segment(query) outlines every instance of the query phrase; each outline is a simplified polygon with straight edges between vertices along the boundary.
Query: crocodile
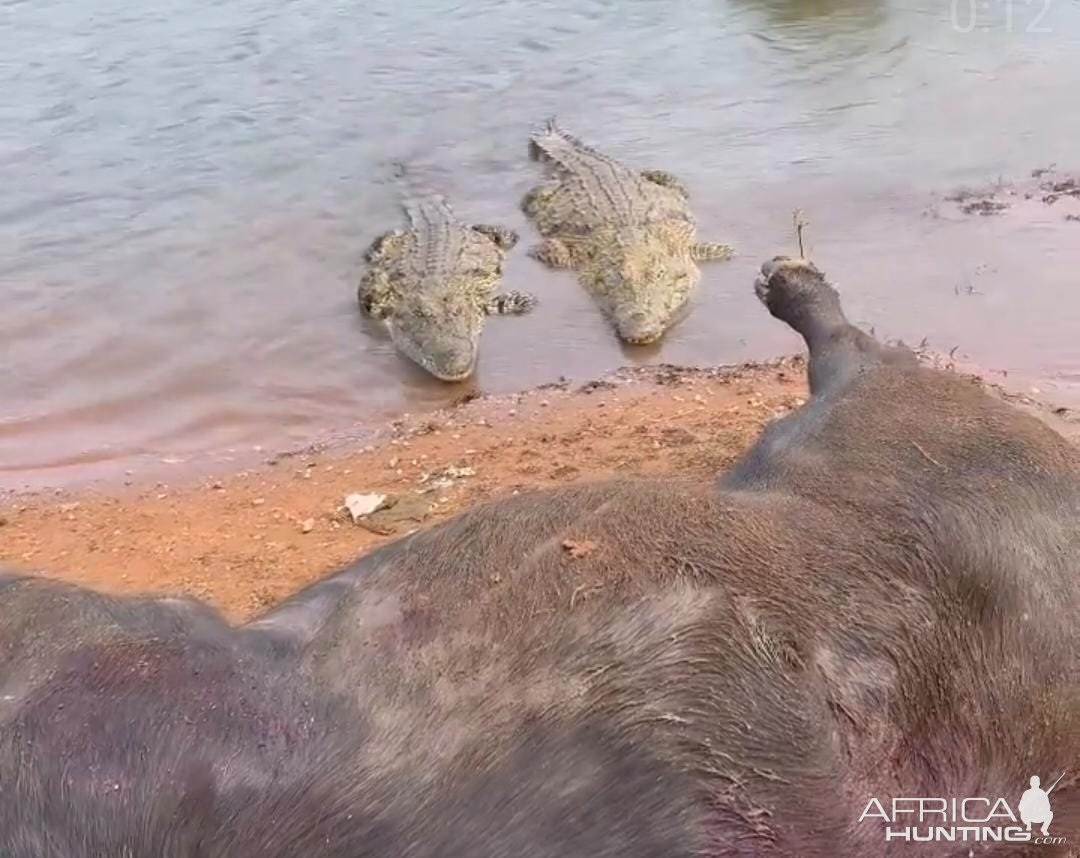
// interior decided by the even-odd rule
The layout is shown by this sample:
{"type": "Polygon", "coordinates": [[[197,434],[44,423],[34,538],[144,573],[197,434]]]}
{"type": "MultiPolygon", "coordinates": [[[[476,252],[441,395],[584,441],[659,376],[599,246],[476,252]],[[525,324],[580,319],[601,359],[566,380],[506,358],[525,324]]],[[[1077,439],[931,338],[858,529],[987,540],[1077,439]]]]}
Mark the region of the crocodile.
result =
{"type": "Polygon", "coordinates": [[[488,315],[526,313],[536,305],[535,297],[525,292],[498,292],[506,252],[516,245],[519,236],[510,229],[486,224],[468,225],[457,218],[447,200],[432,193],[408,199],[404,205],[409,228],[392,230],[377,237],[363,256],[368,265],[358,288],[358,300],[364,313],[384,323],[397,350],[442,381],[463,381],[472,375],[476,365],[480,335],[488,315]]]}
{"type": "Polygon", "coordinates": [[[529,254],[552,268],[576,269],[583,286],[591,292],[613,324],[620,339],[633,345],[655,342],[687,311],[689,299],[701,277],[697,262],[729,259],[734,253],[728,244],[698,242],[687,190],[675,176],[660,170],[634,171],[580,141],[552,120],[529,140],[532,158],[552,165],[550,178],[527,193],[521,208],[534,221],[544,240],[529,254]]]}

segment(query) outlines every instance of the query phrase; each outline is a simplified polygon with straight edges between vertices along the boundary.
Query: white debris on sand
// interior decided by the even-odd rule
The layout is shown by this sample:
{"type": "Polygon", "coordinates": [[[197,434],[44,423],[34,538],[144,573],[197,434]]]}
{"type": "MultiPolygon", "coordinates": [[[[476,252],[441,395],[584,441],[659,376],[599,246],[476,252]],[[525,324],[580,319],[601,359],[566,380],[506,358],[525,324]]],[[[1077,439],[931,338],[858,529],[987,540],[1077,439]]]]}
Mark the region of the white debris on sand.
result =
{"type": "Polygon", "coordinates": [[[385,507],[388,495],[379,494],[349,493],[344,500],[344,506],[348,511],[354,523],[365,516],[369,515],[385,507]]]}

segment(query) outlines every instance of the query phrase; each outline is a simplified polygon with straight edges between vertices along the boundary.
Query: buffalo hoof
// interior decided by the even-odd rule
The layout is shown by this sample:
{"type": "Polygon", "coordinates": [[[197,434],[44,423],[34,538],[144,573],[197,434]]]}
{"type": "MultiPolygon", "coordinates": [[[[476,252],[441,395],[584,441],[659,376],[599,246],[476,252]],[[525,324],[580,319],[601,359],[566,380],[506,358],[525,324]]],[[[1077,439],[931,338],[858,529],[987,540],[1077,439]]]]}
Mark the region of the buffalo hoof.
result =
{"type": "Polygon", "coordinates": [[[837,292],[826,280],[822,272],[809,260],[778,256],[764,263],[755,282],[755,293],[774,317],[786,323],[810,341],[820,334],[827,334],[837,327],[846,325],[837,292]]]}

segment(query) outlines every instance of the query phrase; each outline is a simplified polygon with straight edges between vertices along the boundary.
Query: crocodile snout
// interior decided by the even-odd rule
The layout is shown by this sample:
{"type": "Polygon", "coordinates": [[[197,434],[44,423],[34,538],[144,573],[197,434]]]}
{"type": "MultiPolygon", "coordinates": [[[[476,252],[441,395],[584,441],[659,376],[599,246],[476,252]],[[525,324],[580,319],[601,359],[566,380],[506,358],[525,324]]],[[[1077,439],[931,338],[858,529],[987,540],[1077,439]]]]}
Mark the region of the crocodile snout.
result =
{"type": "Polygon", "coordinates": [[[665,329],[663,321],[640,312],[636,312],[617,320],[616,326],[619,337],[628,344],[643,345],[655,342],[663,336],[665,329]]]}
{"type": "Polygon", "coordinates": [[[426,369],[441,380],[451,382],[464,380],[471,376],[475,368],[477,357],[477,351],[470,343],[463,341],[459,343],[441,348],[432,350],[424,365],[426,369]]]}
{"type": "Polygon", "coordinates": [[[399,351],[436,378],[448,382],[463,381],[472,375],[477,361],[478,344],[465,336],[448,336],[446,331],[434,331],[427,327],[417,331],[402,325],[391,326],[391,337],[399,351]]]}

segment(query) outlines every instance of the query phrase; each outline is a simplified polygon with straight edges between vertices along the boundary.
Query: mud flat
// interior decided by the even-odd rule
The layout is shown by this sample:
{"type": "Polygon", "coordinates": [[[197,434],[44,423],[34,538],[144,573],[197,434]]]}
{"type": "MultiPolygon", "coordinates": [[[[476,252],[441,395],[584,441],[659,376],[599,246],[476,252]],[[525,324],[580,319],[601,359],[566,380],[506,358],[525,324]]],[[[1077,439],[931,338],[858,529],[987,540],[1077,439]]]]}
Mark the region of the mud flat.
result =
{"type": "MultiPolygon", "coordinates": [[[[489,497],[582,480],[629,473],[679,475],[708,479],[735,459],[770,421],[801,405],[806,394],[803,358],[791,356],[768,363],[719,368],[689,368],[666,365],[624,370],[583,385],[553,384],[511,396],[481,397],[442,411],[396,420],[374,441],[343,440],[318,448],[277,454],[259,468],[212,480],[103,489],[72,495],[14,495],[0,501],[0,565],[47,574],[108,591],[189,594],[211,601],[238,621],[260,611],[305,584],[375,546],[446,517],[489,497]]],[[[1074,440],[1080,437],[1080,421],[1071,412],[989,385],[1011,401],[1043,417],[1074,440]]],[[[947,356],[923,355],[926,361],[950,366],[947,356]]]]}

